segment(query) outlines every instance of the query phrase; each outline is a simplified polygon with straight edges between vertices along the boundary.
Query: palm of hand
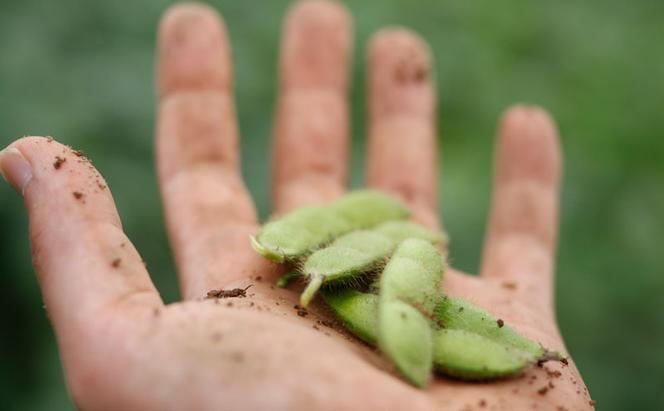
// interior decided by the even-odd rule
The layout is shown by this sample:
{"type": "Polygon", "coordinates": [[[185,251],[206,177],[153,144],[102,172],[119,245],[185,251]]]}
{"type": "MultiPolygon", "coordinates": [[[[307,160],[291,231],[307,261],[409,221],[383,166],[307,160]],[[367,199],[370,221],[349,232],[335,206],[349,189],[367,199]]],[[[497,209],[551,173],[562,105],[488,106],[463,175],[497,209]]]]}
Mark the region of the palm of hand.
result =
{"type": "MultiPolygon", "coordinates": [[[[163,306],[136,251],[123,234],[109,194],[100,177],[77,153],[41,137],[20,139],[0,157],[3,173],[24,195],[30,216],[34,260],[54,324],[72,397],[82,409],[473,409],[486,407],[492,409],[590,409],[589,396],[574,365],[548,364],[528,370],[523,376],[489,384],[467,383],[437,377],[426,390],[416,390],[394,375],[380,355],[343,331],[323,305],[316,302],[306,314],[294,309],[300,290],[273,287],[280,270],[251,251],[248,238],[257,228],[255,212],[239,176],[236,129],[231,94],[230,58],[224,31],[213,12],[201,6],[180,6],[167,13],[160,32],[160,100],[157,148],[159,171],[170,234],[176,256],[185,302],[163,306]],[[253,283],[246,298],[202,299],[209,289],[245,287],[253,283]],[[17,171],[22,160],[30,165],[30,178],[17,171]],[[71,190],[75,195],[61,200],[60,190],[71,190]],[[52,158],[65,159],[56,168],[52,158]]],[[[548,347],[565,351],[553,314],[551,291],[559,166],[556,131],[547,116],[537,108],[516,107],[506,114],[500,135],[495,195],[481,278],[450,270],[444,281],[444,292],[465,298],[493,312],[511,326],[548,347]]],[[[275,166],[275,205],[278,213],[302,205],[327,201],[342,193],[346,170],[347,122],[344,95],[349,44],[348,17],[340,7],[322,0],[299,4],[290,14],[284,38],[275,166]]],[[[376,35],[370,51],[370,133],[368,185],[392,192],[410,203],[417,220],[437,230],[434,103],[428,51],[420,40],[404,30],[389,30],[376,35]]]]}

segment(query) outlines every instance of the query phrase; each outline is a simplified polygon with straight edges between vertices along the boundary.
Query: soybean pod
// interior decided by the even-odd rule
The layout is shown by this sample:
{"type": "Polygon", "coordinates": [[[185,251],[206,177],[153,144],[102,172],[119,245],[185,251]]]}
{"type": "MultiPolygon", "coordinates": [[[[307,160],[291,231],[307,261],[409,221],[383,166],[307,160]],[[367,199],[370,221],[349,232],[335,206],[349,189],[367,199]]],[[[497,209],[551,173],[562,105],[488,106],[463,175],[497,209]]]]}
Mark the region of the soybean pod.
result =
{"type": "MultiPolygon", "coordinates": [[[[464,300],[447,296],[442,298],[435,311],[435,318],[442,327],[434,331],[433,356],[434,367],[438,372],[461,379],[470,380],[487,380],[514,375],[537,361],[560,360],[564,358],[561,353],[544,349],[541,345],[522,336],[512,328],[506,325],[484,310],[464,300]]],[[[378,332],[377,326],[378,296],[349,289],[338,291],[327,291],[323,293],[324,298],[349,331],[370,345],[376,345],[378,332]]]]}
{"type": "Polygon", "coordinates": [[[433,337],[431,320],[439,295],[439,287],[443,272],[443,260],[437,249],[427,241],[411,238],[403,241],[395,251],[380,277],[377,321],[378,345],[382,352],[393,362],[397,369],[408,381],[419,387],[424,387],[430,379],[433,361],[433,337]]]}
{"type": "Polygon", "coordinates": [[[270,260],[281,263],[285,261],[297,261],[316,249],[328,243],[337,237],[353,230],[369,228],[386,221],[405,219],[409,216],[409,211],[401,201],[382,193],[375,191],[358,191],[349,194],[327,205],[314,207],[304,207],[291,212],[278,219],[265,224],[255,237],[251,237],[252,247],[259,253],[270,260]]]}
{"type": "Polygon", "coordinates": [[[359,230],[341,236],[328,246],[313,253],[306,259],[301,272],[309,282],[300,299],[300,305],[307,306],[317,291],[323,284],[328,282],[349,280],[359,275],[376,269],[383,265],[399,243],[408,238],[419,238],[439,246],[444,246],[445,238],[442,234],[431,231],[415,223],[407,221],[391,221],[382,224],[371,230],[359,230]]]}

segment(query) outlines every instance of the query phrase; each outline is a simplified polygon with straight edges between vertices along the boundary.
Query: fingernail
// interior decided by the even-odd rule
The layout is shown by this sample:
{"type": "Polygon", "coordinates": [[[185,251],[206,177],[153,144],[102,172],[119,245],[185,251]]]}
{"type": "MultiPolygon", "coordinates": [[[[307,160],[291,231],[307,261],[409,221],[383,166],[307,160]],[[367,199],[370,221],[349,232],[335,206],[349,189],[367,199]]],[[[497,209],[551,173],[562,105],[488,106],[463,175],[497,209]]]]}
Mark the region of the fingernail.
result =
{"type": "Polygon", "coordinates": [[[18,149],[10,147],[0,151],[0,173],[5,180],[17,191],[23,196],[25,189],[32,178],[32,170],[30,165],[18,149]]]}

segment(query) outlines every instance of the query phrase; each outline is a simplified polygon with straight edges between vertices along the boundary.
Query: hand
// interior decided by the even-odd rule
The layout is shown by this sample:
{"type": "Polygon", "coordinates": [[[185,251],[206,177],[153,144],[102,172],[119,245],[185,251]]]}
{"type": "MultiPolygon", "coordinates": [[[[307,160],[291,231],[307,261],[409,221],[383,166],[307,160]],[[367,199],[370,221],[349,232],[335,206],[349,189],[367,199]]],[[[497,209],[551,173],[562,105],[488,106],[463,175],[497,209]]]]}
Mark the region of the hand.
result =
{"type": "MultiPolygon", "coordinates": [[[[293,308],[300,290],[284,290],[273,287],[280,270],[253,253],[248,238],[258,227],[256,212],[240,176],[237,127],[233,99],[230,51],[222,21],[209,8],[198,5],[175,6],[164,16],[159,33],[159,101],[157,135],[157,161],[169,232],[177,261],[184,302],[164,306],[137,252],[125,236],[106,183],[82,155],[50,139],[35,137],[21,138],[0,154],[0,165],[5,177],[24,197],[29,216],[33,256],[48,311],[55,328],[69,388],[76,404],[84,410],[325,409],[506,409],[592,409],[588,394],[573,362],[533,367],[522,376],[491,383],[465,383],[438,376],[426,390],[415,389],[393,374],[377,353],[328,322],[332,317],[322,304],[314,303],[306,317],[293,308]],[[250,286],[247,298],[203,299],[208,290],[250,286]]],[[[515,329],[551,348],[565,351],[554,317],[552,290],[560,166],[560,157],[555,127],[542,109],[518,105],[504,115],[498,137],[496,187],[480,277],[449,270],[443,290],[487,308],[515,329]]],[[[287,18],[283,40],[274,163],[274,201],[276,214],[307,204],[323,203],[341,195],[345,189],[348,141],[347,68],[351,46],[350,18],[340,6],[326,1],[298,2],[287,18]]],[[[428,46],[411,32],[399,28],[378,32],[369,46],[369,137],[367,185],[393,193],[409,203],[418,221],[438,230],[434,76],[428,46]]]]}

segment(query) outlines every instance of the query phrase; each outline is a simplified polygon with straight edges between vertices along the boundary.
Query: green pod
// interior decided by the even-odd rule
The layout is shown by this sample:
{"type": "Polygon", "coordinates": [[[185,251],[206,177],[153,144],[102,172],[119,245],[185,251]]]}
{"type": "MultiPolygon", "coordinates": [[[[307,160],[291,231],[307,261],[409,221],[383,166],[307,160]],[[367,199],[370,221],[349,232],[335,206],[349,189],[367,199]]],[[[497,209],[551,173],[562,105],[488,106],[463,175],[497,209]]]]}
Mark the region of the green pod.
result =
{"type": "MultiPolygon", "coordinates": [[[[495,318],[484,310],[461,299],[444,297],[435,309],[435,317],[444,327],[434,331],[433,350],[433,360],[435,369],[440,372],[457,378],[469,380],[487,380],[514,375],[537,361],[548,360],[560,360],[564,357],[560,353],[547,351],[541,345],[522,336],[507,325],[500,326],[495,318]]],[[[323,293],[324,298],[349,331],[371,345],[377,345],[378,328],[377,326],[378,296],[353,290],[330,290],[323,293]]]]}
{"type": "Polygon", "coordinates": [[[436,317],[442,324],[443,328],[447,329],[464,330],[470,331],[491,340],[523,351],[532,354],[535,358],[539,358],[545,354],[545,350],[541,345],[522,336],[516,331],[494,316],[481,308],[470,303],[462,299],[445,296],[440,301],[436,309],[436,317]]]}
{"type": "Polygon", "coordinates": [[[383,193],[375,191],[358,191],[347,195],[327,205],[314,207],[304,207],[291,212],[276,220],[269,222],[263,226],[256,236],[251,238],[252,247],[260,254],[266,258],[280,263],[286,261],[297,261],[321,246],[328,243],[337,237],[353,230],[368,228],[389,220],[404,219],[409,216],[409,211],[402,202],[383,193]]]}
{"type": "Polygon", "coordinates": [[[540,357],[530,352],[524,351],[512,345],[464,329],[440,329],[435,333],[434,348],[434,363],[437,370],[443,373],[460,379],[471,380],[487,380],[514,375],[535,362],[540,357]]]}
{"type": "Polygon", "coordinates": [[[393,362],[400,373],[413,384],[423,388],[429,381],[433,364],[433,340],[431,318],[438,299],[438,291],[443,272],[443,260],[435,247],[425,240],[409,238],[403,241],[397,248],[381,275],[379,283],[379,294],[377,320],[378,345],[382,352],[393,362]]]}
{"type": "Polygon", "coordinates": [[[378,342],[381,350],[394,364],[399,372],[409,381],[416,386],[425,387],[430,379],[433,362],[433,338],[430,320],[426,317],[412,305],[400,300],[380,301],[378,313],[379,334],[378,342]]]}
{"type": "Polygon", "coordinates": [[[351,289],[344,289],[340,290],[323,290],[322,295],[325,301],[332,309],[348,330],[356,336],[372,346],[377,346],[377,329],[376,325],[377,321],[378,296],[374,294],[364,293],[351,289]]]}
{"type": "Polygon", "coordinates": [[[369,230],[358,230],[339,237],[328,246],[317,251],[308,256],[302,268],[302,273],[309,282],[300,299],[300,305],[307,306],[320,287],[327,282],[351,279],[361,274],[374,270],[382,265],[392,253],[399,243],[408,238],[418,238],[437,245],[443,245],[444,237],[410,221],[389,221],[369,230]]]}

